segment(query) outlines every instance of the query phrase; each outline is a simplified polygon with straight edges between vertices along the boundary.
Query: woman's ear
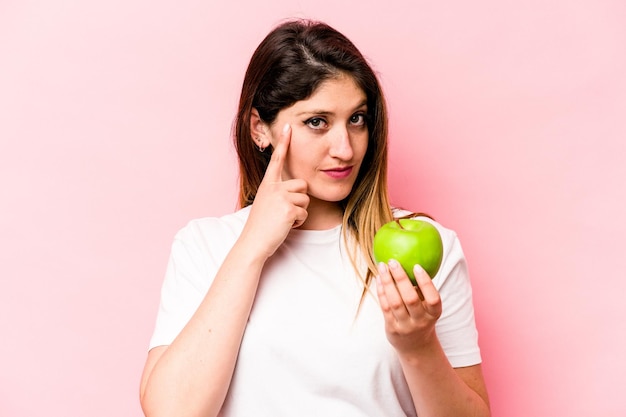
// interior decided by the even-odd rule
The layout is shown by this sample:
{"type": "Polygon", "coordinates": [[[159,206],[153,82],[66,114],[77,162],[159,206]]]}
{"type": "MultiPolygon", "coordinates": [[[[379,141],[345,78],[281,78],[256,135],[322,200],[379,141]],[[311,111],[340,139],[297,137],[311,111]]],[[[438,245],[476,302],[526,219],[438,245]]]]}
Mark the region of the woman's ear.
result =
{"type": "Polygon", "coordinates": [[[255,146],[260,149],[265,149],[271,142],[269,137],[267,137],[267,133],[269,130],[266,123],[261,119],[259,114],[256,108],[252,108],[250,116],[250,133],[255,146]]]}

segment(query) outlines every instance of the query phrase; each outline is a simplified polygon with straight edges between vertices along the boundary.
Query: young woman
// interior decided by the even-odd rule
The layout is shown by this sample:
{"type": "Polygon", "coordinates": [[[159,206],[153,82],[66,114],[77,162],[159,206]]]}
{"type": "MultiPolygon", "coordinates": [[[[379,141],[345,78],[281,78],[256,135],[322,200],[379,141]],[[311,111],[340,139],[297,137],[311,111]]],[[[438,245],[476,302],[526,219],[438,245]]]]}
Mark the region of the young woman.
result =
{"type": "Polygon", "coordinates": [[[244,80],[234,134],[240,167],[240,210],[222,217],[193,220],[176,235],[164,283],[160,308],[141,384],[141,403],[146,416],[211,416],[234,417],[265,416],[406,416],[435,417],[489,416],[488,398],[481,370],[470,285],[464,257],[457,235],[435,222],[444,240],[444,262],[433,281],[419,266],[414,267],[419,293],[396,262],[375,265],[371,248],[374,234],[381,225],[409,212],[391,209],[387,192],[387,117],[384,98],[375,74],[355,46],[339,32],[320,22],[297,20],[281,24],[268,34],[253,54],[244,80]]]}

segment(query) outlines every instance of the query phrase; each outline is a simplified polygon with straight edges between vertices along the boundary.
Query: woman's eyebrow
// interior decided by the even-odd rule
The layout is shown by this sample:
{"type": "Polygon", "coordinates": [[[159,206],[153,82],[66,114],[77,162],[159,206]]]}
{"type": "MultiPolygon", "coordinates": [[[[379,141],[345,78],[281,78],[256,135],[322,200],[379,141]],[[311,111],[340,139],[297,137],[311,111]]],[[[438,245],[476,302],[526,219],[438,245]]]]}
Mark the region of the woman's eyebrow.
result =
{"type": "Polygon", "coordinates": [[[307,110],[297,113],[296,116],[310,115],[314,114],[315,115],[330,115],[334,114],[334,112],[326,110],[320,110],[307,110]]]}
{"type": "MultiPolygon", "coordinates": [[[[333,111],[321,109],[313,109],[311,110],[304,110],[296,114],[296,116],[310,115],[314,114],[315,115],[333,115],[334,113],[333,111]]],[[[353,108],[353,112],[367,105],[367,100],[363,100],[362,102],[357,105],[353,108]]]]}

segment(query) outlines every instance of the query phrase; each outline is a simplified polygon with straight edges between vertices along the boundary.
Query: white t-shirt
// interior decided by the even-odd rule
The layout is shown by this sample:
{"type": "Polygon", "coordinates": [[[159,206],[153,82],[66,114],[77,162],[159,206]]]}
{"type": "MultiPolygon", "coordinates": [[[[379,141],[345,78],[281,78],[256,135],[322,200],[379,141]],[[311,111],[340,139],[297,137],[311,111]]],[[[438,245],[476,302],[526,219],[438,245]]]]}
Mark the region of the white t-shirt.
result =
{"type": "MultiPolygon", "coordinates": [[[[272,257],[266,262],[241,346],[231,385],[220,416],[225,417],[337,416],[346,417],[381,416],[416,416],[415,409],[395,351],[386,338],[383,316],[376,299],[374,282],[372,294],[367,295],[357,317],[356,313],[363,287],[348,258],[339,226],[329,230],[315,231],[294,229],[272,257]]],[[[170,344],[189,320],[204,297],[221,263],[238,237],[249,214],[249,207],[220,218],[195,219],[179,231],[174,240],[162,292],[161,302],[150,347],[170,344]]],[[[464,255],[455,233],[434,222],[441,234],[444,245],[444,260],[434,282],[442,297],[443,313],[436,326],[438,337],[452,366],[460,367],[478,364],[481,360],[474,317],[471,288],[464,255]]]]}

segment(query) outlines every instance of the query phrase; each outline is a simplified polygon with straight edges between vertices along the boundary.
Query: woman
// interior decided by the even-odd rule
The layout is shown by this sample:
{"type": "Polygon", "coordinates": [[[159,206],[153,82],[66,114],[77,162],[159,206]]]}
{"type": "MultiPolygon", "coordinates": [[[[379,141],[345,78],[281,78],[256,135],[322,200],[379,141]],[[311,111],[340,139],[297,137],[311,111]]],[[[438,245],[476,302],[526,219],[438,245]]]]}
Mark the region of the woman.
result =
{"type": "Polygon", "coordinates": [[[240,163],[240,211],[222,217],[193,220],[176,235],[162,293],[161,305],[141,383],[141,402],[146,416],[432,416],[489,416],[489,406],[480,363],[469,281],[463,254],[455,233],[435,223],[443,237],[445,254],[441,270],[433,280],[417,265],[414,270],[422,299],[398,263],[374,264],[370,246],[377,228],[397,216],[411,214],[391,209],[386,189],[387,117],[383,95],[375,75],[355,46],[344,36],[323,23],[299,20],[278,25],[261,43],[252,57],[244,79],[235,129],[235,141],[240,163]]]}

